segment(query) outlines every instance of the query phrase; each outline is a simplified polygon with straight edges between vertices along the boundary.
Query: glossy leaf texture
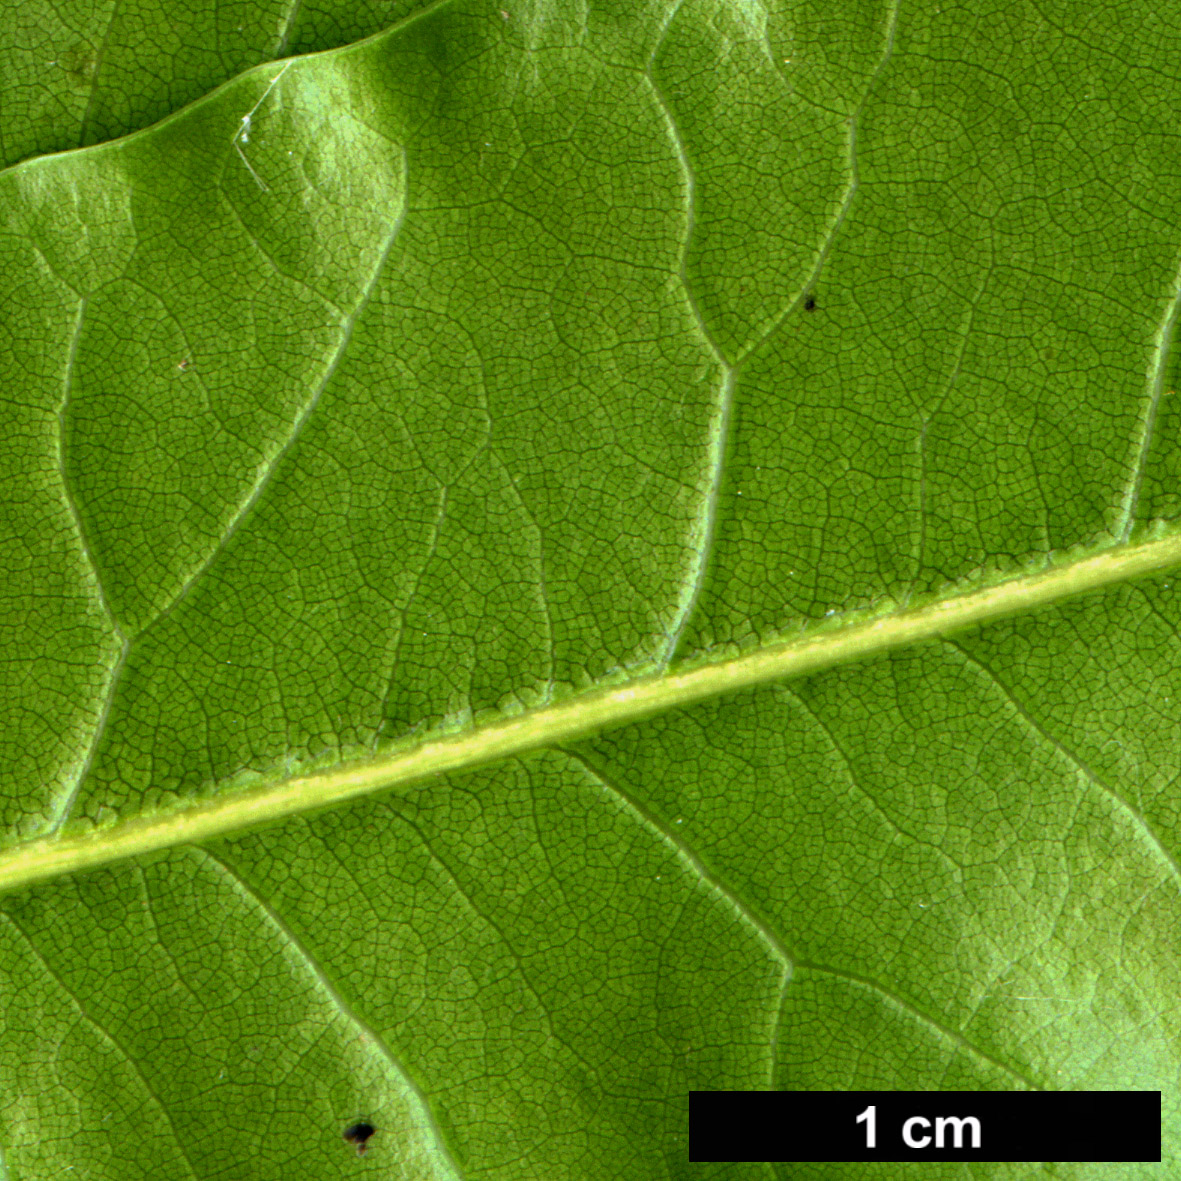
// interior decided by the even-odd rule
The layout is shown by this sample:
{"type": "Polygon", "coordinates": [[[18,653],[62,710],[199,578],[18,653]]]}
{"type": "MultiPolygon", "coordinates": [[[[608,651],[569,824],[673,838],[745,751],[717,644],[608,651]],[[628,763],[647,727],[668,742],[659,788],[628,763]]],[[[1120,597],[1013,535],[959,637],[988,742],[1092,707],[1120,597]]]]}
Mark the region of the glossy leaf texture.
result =
{"type": "Polygon", "coordinates": [[[181,3],[176,0],[72,0],[64,5],[41,0],[0,0],[0,166],[10,165],[37,154],[65,150],[110,139],[155,122],[246,69],[275,58],[330,49],[382,31],[428,5],[432,0],[235,0],[231,3],[181,3]]]}
{"type": "Polygon", "coordinates": [[[1181,290],[1175,22],[1151,5],[627,2],[447,0],[421,6],[185,8],[185,33],[169,7],[19,11],[55,54],[76,33],[89,65],[78,85],[35,73],[39,41],[17,40],[0,119],[8,156],[133,133],[0,172],[0,416],[0,863],[62,838],[103,850],[114,834],[161,816],[195,817],[246,790],[262,809],[295,777],[493,730],[504,718],[590,701],[606,687],[754,655],[868,618],[930,620],[918,640],[648,718],[618,713],[607,728],[317,810],[313,791],[299,815],[12,889],[0,898],[0,1173],[12,1178],[336,1178],[893,1177],[895,1165],[690,1166],[685,1099],[690,1087],[1162,1089],[1165,1165],[914,1165],[922,1177],[1154,1177],[1178,1163],[1181,593],[1165,570],[944,635],[938,607],[976,585],[1022,588],[1047,567],[1175,543],[1180,459],[1172,345],[1181,290]],[[341,1133],[360,1119],[378,1129],[361,1156],[341,1133]]]}

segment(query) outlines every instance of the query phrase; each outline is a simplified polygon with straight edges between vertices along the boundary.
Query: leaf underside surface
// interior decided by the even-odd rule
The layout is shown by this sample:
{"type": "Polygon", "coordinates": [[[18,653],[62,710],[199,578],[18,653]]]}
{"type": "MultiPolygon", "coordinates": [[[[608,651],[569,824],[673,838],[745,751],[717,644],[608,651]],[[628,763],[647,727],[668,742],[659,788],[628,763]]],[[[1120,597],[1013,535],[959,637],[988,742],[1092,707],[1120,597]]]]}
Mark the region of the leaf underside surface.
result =
{"type": "Polygon", "coordinates": [[[746,0],[436,0],[432,3],[0,4],[0,424],[0,1178],[148,1179],[902,1177],[899,1165],[690,1165],[686,1094],[691,1088],[1162,1090],[1162,1164],[908,1164],[918,1178],[1156,1178],[1179,1168],[1181,691],[1181,443],[1172,342],[1181,294],[1181,145],[1175,130],[1181,37],[1169,6],[746,0]],[[360,1120],[378,1129],[360,1154],[341,1134],[360,1120]]]}

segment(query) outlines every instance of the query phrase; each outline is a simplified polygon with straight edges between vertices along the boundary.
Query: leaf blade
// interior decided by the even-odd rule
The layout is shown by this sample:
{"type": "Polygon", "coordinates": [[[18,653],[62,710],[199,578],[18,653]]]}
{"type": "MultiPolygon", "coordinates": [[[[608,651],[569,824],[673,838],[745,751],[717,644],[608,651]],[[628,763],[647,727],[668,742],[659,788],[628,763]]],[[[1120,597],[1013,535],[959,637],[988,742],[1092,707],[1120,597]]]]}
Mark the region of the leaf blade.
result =
{"type": "Polygon", "coordinates": [[[579,1176],[684,1173],[683,1092],[690,1086],[1150,1086],[1165,1090],[1167,1160],[1177,1158],[1177,1087],[1175,657],[1172,334],[1176,303],[1172,141],[1151,133],[1172,42],[1129,12],[1092,14],[1089,38],[1031,5],[963,14],[851,3],[820,13],[689,0],[635,7],[443,3],[364,45],[255,72],[127,140],[11,170],[2,177],[15,325],[0,342],[13,521],[5,639],[5,911],[32,933],[43,963],[9,930],[18,1029],[49,1019],[34,1053],[0,1030],[1,1103],[14,1171],[69,1169],[84,1142],[101,1177],[184,1168],[238,1176],[332,1176],[405,1158],[409,1172],[579,1176]],[[124,1045],[118,1094],[167,1094],[141,1152],[119,1154],[132,1130],[85,1081],[104,1062],[93,1033],[69,1061],[78,1101],[46,1156],[21,1093],[85,1013],[101,1013],[124,1045]],[[217,1028],[236,1029],[232,1081],[210,1075],[188,1006],[225,995],[217,1028]],[[163,1053],[127,1015],[162,980],[179,1039],[163,1053]],[[1094,46],[1111,42],[1158,66],[1155,92],[1094,46]],[[371,1117],[380,1130],[361,1162],[340,1129],[371,1117]],[[75,949],[132,981],[122,992],[84,974],[75,949]],[[241,1141],[193,1146],[193,1112],[241,1141]],[[170,904],[176,938],[127,909],[170,904]]]}

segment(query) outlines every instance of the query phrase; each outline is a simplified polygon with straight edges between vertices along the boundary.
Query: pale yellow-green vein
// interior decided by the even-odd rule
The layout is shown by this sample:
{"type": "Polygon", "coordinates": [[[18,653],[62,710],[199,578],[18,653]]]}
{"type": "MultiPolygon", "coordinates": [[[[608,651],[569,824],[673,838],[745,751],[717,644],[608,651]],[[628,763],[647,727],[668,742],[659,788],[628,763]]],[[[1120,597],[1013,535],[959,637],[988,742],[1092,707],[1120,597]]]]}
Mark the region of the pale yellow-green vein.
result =
{"type": "Polygon", "coordinates": [[[1056,602],[1067,597],[1181,565],[1181,534],[1130,546],[1118,546],[1037,572],[954,593],[916,607],[853,621],[834,619],[813,633],[731,657],[590,692],[403,749],[317,773],[302,775],[164,813],[121,821],[92,832],[31,841],[0,854],[0,890],[10,890],[34,882],[164,848],[195,843],[376,792],[570,740],[722,694],[822,669],[1056,602]]]}

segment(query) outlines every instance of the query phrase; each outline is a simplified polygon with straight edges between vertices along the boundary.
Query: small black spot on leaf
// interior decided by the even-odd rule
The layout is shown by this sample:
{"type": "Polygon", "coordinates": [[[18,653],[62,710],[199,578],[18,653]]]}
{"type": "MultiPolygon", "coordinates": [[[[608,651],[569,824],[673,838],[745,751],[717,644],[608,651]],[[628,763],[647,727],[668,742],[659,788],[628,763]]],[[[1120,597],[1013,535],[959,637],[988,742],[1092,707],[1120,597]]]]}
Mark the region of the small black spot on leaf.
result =
{"type": "Polygon", "coordinates": [[[803,306],[806,311],[814,311],[817,305],[814,296],[808,295],[804,301],[803,306]]]}
{"type": "Polygon", "coordinates": [[[343,1137],[346,1141],[356,1145],[358,1155],[364,1155],[369,1139],[375,1134],[376,1130],[374,1126],[366,1122],[358,1122],[351,1125],[344,1130],[343,1137]]]}

